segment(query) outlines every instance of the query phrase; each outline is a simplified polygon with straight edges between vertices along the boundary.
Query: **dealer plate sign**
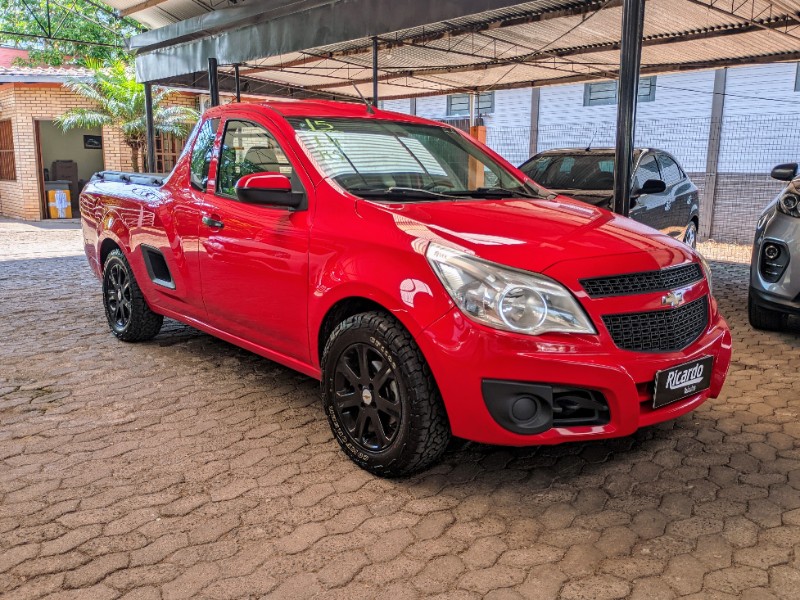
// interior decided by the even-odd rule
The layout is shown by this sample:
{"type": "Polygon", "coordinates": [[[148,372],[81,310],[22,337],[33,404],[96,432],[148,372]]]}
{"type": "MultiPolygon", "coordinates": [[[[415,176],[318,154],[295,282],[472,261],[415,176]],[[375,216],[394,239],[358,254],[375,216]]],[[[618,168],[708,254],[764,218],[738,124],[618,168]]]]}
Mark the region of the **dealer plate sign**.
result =
{"type": "Polygon", "coordinates": [[[657,372],[655,379],[655,389],[653,407],[657,408],[696,394],[710,387],[713,363],[713,356],[708,356],[697,360],[657,372]]]}

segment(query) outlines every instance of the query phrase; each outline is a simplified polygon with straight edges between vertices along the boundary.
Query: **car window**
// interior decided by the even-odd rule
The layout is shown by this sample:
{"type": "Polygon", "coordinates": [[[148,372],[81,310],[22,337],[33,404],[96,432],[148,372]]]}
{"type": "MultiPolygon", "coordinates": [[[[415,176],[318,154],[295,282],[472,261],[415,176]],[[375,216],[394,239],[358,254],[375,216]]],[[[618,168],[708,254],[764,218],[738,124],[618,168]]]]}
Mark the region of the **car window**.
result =
{"type": "Polygon", "coordinates": [[[571,189],[593,191],[613,190],[614,178],[614,154],[578,154],[572,155],[560,153],[556,154],[539,156],[522,167],[522,171],[538,183],[548,188],[555,189],[571,189]]]}
{"type": "Polygon", "coordinates": [[[415,198],[427,201],[452,199],[453,195],[471,194],[485,188],[502,188],[508,191],[520,191],[527,194],[521,181],[493,159],[454,130],[445,127],[379,120],[335,118],[319,119],[293,117],[287,119],[296,131],[298,140],[324,175],[355,195],[375,197],[400,188],[415,190],[415,198]]]}
{"type": "Polygon", "coordinates": [[[682,173],[676,162],[668,156],[663,154],[659,154],[658,157],[659,164],[661,168],[662,174],[666,185],[669,186],[676,184],[682,179],[682,173]]]}
{"type": "Polygon", "coordinates": [[[541,180],[543,175],[555,157],[550,155],[545,155],[543,156],[535,157],[521,166],[520,169],[533,180],[544,185],[544,184],[541,180]]]}
{"type": "Polygon", "coordinates": [[[292,182],[292,190],[302,192],[303,188],[289,160],[273,135],[263,127],[254,123],[237,120],[229,120],[226,124],[225,132],[221,148],[217,180],[217,193],[230,197],[236,197],[235,186],[241,177],[250,174],[264,172],[276,172],[287,176],[292,182]]]}
{"type": "Polygon", "coordinates": [[[212,156],[215,138],[219,123],[219,119],[209,119],[202,123],[196,137],[192,150],[190,162],[190,179],[192,183],[196,188],[201,189],[205,188],[212,156]]]}
{"type": "Polygon", "coordinates": [[[647,154],[642,158],[636,171],[634,185],[637,187],[641,188],[648,179],[660,180],[662,176],[655,158],[652,154],[647,154]]]}

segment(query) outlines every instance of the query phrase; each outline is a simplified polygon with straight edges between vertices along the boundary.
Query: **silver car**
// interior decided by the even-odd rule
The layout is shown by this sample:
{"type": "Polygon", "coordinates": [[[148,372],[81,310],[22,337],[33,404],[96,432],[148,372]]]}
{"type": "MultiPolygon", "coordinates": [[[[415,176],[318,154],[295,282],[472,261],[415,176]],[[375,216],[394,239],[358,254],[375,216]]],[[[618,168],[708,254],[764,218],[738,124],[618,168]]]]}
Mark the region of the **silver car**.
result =
{"type": "Polygon", "coordinates": [[[785,327],[787,315],[800,315],[800,180],[797,163],[787,163],[775,167],[772,172],[772,178],[789,183],[765,209],[758,221],[751,264],[749,299],[749,319],[752,326],[759,329],[776,330],[785,327]]]}

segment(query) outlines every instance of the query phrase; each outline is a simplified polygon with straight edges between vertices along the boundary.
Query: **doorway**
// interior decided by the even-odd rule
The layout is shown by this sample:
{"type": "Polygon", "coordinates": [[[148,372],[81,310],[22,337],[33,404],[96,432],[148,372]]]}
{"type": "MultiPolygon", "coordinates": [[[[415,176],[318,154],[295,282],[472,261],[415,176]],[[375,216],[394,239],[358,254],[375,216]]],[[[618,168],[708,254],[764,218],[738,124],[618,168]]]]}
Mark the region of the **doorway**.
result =
{"type": "Polygon", "coordinates": [[[74,129],[64,133],[53,121],[41,120],[36,122],[37,141],[39,160],[39,176],[44,218],[80,217],[79,194],[93,174],[104,169],[102,132],[100,128],[74,129]]]}

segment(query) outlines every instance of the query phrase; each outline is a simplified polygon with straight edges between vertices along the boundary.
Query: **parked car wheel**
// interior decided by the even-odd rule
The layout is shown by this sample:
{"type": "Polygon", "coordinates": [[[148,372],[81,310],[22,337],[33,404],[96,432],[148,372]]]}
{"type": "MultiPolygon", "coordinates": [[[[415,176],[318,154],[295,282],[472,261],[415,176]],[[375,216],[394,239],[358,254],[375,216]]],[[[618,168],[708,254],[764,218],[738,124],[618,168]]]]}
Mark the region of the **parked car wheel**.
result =
{"type": "Polygon", "coordinates": [[[412,336],[393,317],[377,312],[366,312],[348,318],[335,328],[326,344],[322,361],[322,393],[324,407],[334,435],[346,454],[359,466],[375,474],[388,477],[405,475],[426,468],[440,457],[449,442],[450,432],[444,405],[429,368],[412,336]]]}
{"type": "Polygon", "coordinates": [[[684,235],[684,243],[692,248],[696,248],[698,231],[696,222],[693,219],[688,225],[686,231],[684,235]]]}
{"type": "Polygon", "coordinates": [[[782,313],[770,310],[757,305],[751,293],[748,299],[748,311],[749,321],[752,327],[756,329],[771,331],[779,330],[783,328],[784,316],[782,313]]]}
{"type": "Polygon", "coordinates": [[[114,335],[122,341],[131,342],[143,341],[153,338],[160,331],[163,321],[163,316],[153,312],[148,305],[134,277],[127,260],[121,250],[115,249],[110,252],[104,264],[103,275],[103,294],[105,311],[109,325],[114,335]]]}

